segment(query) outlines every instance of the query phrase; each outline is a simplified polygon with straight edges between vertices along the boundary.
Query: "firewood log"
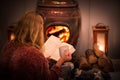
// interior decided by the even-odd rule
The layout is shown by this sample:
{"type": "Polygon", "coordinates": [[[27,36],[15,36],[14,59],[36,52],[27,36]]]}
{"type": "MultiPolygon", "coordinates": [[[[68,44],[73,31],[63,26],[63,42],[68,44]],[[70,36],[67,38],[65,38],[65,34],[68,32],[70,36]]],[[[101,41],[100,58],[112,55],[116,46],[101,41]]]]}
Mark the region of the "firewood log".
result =
{"type": "Polygon", "coordinates": [[[88,57],[88,61],[90,64],[94,64],[97,63],[97,59],[98,60],[95,55],[91,55],[88,57]]]}
{"type": "Polygon", "coordinates": [[[88,58],[88,62],[91,64],[95,64],[97,61],[97,57],[95,55],[94,50],[90,49],[88,49],[88,51],[87,49],[85,53],[87,60],[88,58]]]}
{"type": "Polygon", "coordinates": [[[79,69],[88,70],[91,68],[90,65],[87,60],[85,56],[81,56],[80,58],[80,62],[79,69]]]}
{"type": "Polygon", "coordinates": [[[105,57],[106,56],[101,56],[98,60],[98,64],[101,70],[102,69],[104,71],[109,72],[113,72],[114,71],[112,62],[107,56],[105,57]]]}

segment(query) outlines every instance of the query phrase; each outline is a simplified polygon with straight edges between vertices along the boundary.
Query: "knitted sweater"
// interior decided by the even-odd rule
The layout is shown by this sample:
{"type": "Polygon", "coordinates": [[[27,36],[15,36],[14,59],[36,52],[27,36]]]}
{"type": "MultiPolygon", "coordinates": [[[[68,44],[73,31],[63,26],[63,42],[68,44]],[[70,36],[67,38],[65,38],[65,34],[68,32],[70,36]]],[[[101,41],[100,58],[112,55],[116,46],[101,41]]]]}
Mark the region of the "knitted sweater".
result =
{"type": "Polygon", "coordinates": [[[28,80],[56,80],[58,79],[58,75],[62,74],[61,73],[61,69],[57,68],[59,67],[54,66],[50,69],[49,70],[49,65],[47,60],[43,55],[43,53],[39,50],[32,46],[28,46],[21,44],[15,44],[12,42],[8,42],[4,47],[1,54],[0,59],[0,74],[1,78],[0,80],[28,80]]]}

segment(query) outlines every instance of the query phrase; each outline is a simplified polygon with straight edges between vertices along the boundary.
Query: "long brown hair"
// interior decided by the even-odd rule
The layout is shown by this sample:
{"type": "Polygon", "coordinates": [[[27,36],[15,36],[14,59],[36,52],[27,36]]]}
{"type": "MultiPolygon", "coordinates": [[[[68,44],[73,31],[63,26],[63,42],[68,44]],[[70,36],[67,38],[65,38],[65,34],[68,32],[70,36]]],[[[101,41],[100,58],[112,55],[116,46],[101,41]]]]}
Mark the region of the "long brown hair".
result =
{"type": "Polygon", "coordinates": [[[43,45],[44,41],[44,37],[43,32],[44,34],[43,29],[43,20],[42,16],[41,16],[35,12],[27,12],[20,20],[18,23],[18,24],[15,30],[15,36],[16,36],[14,41],[17,42],[19,42],[23,44],[32,45],[37,48],[40,49],[43,45]]]}

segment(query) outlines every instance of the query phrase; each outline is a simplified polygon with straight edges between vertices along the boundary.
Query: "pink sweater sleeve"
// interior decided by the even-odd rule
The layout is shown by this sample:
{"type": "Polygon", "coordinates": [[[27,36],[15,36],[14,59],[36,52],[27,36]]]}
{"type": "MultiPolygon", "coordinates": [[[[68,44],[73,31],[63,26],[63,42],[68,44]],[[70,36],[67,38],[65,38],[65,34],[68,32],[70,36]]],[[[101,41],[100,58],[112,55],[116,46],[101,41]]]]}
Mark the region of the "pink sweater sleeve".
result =
{"type": "Polygon", "coordinates": [[[15,51],[13,56],[12,56],[10,64],[11,70],[12,70],[14,74],[13,73],[13,78],[18,78],[15,80],[58,80],[58,75],[62,74],[61,73],[61,72],[60,68],[59,68],[55,66],[53,66],[50,70],[49,67],[48,62],[46,58],[43,55],[43,54],[36,49],[34,48],[29,48],[29,50],[28,48],[26,52],[26,49],[20,50],[22,49],[19,49],[15,51]]]}

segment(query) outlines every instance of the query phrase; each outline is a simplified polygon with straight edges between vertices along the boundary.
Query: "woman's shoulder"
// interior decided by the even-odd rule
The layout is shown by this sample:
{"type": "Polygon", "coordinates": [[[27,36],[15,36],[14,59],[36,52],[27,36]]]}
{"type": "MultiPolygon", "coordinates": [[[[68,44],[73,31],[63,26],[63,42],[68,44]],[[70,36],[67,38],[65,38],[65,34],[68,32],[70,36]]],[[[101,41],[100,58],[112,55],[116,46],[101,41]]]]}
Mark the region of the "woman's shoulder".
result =
{"type": "Polygon", "coordinates": [[[11,58],[12,64],[16,64],[15,65],[19,64],[23,65],[30,64],[35,64],[39,63],[40,64],[42,62],[46,62],[46,60],[42,53],[42,52],[35,48],[31,46],[22,46],[22,47],[17,49],[14,53],[14,54],[11,58]],[[27,64],[24,64],[25,63],[27,64]]]}
{"type": "Polygon", "coordinates": [[[14,51],[14,55],[12,56],[18,56],[19,57],[20,56],[24,58],[25,56],[29,57],[30,56],[34,57],[34,56],[38,57],[42,56],[40,57],[44,57],[42,51],[39,51],[41,50],[34,48],[36,47],[31,46],[21,45],[19,45],[17,49],[14,51]]]}

